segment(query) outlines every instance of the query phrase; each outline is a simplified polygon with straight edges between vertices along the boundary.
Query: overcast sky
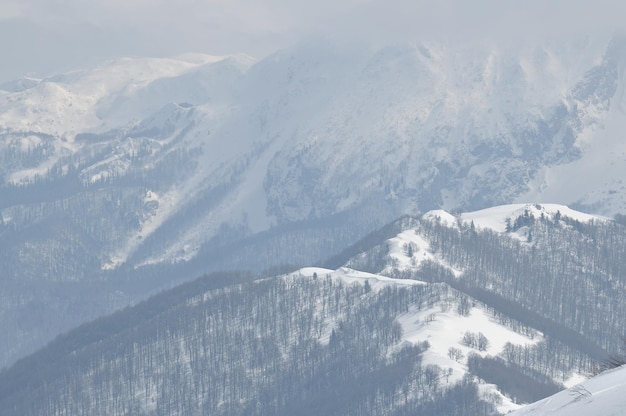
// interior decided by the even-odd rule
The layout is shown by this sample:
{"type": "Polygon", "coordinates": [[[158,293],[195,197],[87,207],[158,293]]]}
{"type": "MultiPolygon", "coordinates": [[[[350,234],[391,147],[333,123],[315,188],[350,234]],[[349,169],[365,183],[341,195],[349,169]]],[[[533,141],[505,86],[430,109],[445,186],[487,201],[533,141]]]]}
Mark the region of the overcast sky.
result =
{"type": "Polygon", "coordinates": [[[41,76],[93,63],[116,56],[171,56],[186,52],[225,54],[243,52],[259,58],[300,39],[318,34],[340,38],[361,38],[378,42],[446,38],[456,42],[473,38],[512,39],[558,37],[621,30],[626,26],[626,3],[622,0],[379,0],[46,0],[0,0],[0,82],[26,74],[41,76]]]}

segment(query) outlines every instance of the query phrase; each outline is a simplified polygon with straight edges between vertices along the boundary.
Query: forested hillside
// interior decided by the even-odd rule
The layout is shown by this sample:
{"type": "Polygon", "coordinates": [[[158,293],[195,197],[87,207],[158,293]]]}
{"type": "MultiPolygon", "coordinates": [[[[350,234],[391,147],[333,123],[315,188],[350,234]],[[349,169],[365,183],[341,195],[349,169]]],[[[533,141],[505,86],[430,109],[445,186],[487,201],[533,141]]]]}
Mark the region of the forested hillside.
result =
{"type": "Polygon", "coordinates": [[[529,205],[515,208],[496,226],[485,226],[484,215],[431,213],[419,218],[406,217],[374,234],[328,263],[352,256],[345,267],[335,270],[310,268],[274,277],[259,278],[249,274],[208,276],[156,296],[138,305],[80,327],[0,374],[0,415],[133,414],[287,415],[292,414],[377,415],[487,415],[503,413],[572,385],[600,370],[603,360],[621,348],[621,319],[626,311],[623,295],[626,246],[624,226],[610,219],[565,215],[553,207],[529,205]]]}
{"type": "MultiPolygon", "coordinates": [[[[410,414],[425,412],[435,415],[460,414],[490,414],[494,406],[480,399],[476,384],[468,378],[453,384],[446,369],[434,365],[422,366],[422,353],[429,348],[427,340],[416,344],[402,342],[402,328],[395,318],[411,309],[420,310],[444,300],[453,304],[465,297],[443,285],[425,285],[415,281],[377,284],[366,279],[350,284],[327,273],[268,279],[179,295],[173,290],[166,298],[154,299],[61,337],[37,357],[26,358],[0,376],[0,414],[12,415],[111,414],[204,415],[317,415],[410,414]],[[52,348],[63,353],[49,361],[52,348]],[[81,342],[83,337],[91,338],[90,342],[81,342]]],[[[200,280],[192,287],[203,288],[200,280]]],[[[203,279],[213,282],[214,276],[203,279]]]]}
{"type": "MultiPolygon", "coordinates": [[[[349,262],[350,266],[373,272],[382,272],[399,277],[419,277],[447,283],[492,305],[504,313],[508,313],[565,341],[583,345],[579,336],[584,335],[586,352],[598,359],[602,351],[619,351],[625,329],[621,318],[626,315],[626,300],[623,295],[626,285],[626,228],[618,222],[600,218],[584,221],[564,215],[558,210],[552,213],[542,212],[541,205],[527,205],[526,209],[507,219],[503,232],[477,226],[471,221],[456,220],[451,223],[446,217],[430,216],[415,221],[410,230],[425,241],[432,258],[418,263],[401,264],[396,257],[389,255],[389,247],[387,243],[372,249],[370,254],[349,262]]],[[[407,248],[417,260],[420,256],[419,247],[407,240],[407,248]]]]}

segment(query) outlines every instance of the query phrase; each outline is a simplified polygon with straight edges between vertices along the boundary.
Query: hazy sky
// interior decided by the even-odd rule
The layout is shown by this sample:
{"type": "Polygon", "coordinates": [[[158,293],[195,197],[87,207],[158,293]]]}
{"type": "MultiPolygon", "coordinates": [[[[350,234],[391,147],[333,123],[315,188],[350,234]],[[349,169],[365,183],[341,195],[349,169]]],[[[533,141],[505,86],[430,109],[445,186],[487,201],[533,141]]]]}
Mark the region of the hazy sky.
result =
{"type": "Polygon", "coordinates": [[[346,38],[362,38],[379,42],[445,37],[457,42],[473,38],[514,39],[567,36],[622,29],[626,24],[626,3],[622,0],[388,0],[166,0],[0,0],[0,81],[28,74],[39,76],[93,63],[116,56],[170,56],[186,52],[203,52],[217,54],[244,52],[257,57],[261,57],[307,36],[323,33],[328,37],[346,38]]]}

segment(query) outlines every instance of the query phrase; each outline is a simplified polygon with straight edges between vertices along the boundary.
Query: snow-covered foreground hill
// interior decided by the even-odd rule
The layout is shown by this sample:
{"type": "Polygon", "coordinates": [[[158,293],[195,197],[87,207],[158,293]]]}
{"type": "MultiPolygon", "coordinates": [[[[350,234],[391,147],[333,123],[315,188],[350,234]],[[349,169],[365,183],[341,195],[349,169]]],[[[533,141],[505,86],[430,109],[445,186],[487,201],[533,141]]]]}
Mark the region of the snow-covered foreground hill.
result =
{"type": "Polygon", "coordinates": [[[624,399],[626,394],[626,368],[622,367],[604,373],[559,393],[510,414],[512,416],[542,416],[546,415],[555,416],[585,416],[589,415],[618,416],[626,414],[626,403],[624,399]]]}
{"type": "Polygon", "coordinates": [[[586,214],[556,204],[515,204],[455,215],[439,210],[418,218],[404,217],[343,253],[345,266],[334,268],[310,267],[263,279],[249,274],[216,274],[173,288],[144,302],[75,329],[0,374],[0,405],[9,415],[86,413],[187,414],[191,413],[276,415],[301,414],[488,415],[503,414],[568,387],[580,392],[580,382],[597,398],[606,391],[585,380],[609,354],[620,350],[621,318],[626,315],[626,303],[621,295],[626,284],[626,243],[624,225],[607,218],[586,214]]]}
{"type": "MultiPolygon", "coordinates": [[[[141,414],[189,414],[195,412],[218,415],[255,414],[377,414],[388,412],[431,414],[461,409],[465,415],[508,412],[519,407],[513,395],[539,397],[560,388],[557,383],[525,378],[526,387],[515,390],[498,380],[502,387],[476,375],[470,361],[481,364],[513,347],[530,351],[545,341],[538,331],[510,320],[490,308],[442,284],[398,279],[347,269],[306,268],[286,275],[229,286],[226,278],[201,281],[165,293],[134,308],[79,328],[0,374],[0,403],[6,415],[117,414],[129,411],[141,414]]],[[[519,376],[519,369],[497,360],[497,367],[519,376]]]]}
{"type": "Polygon", "coordinates": [[[400,44],[376,47],[311,40],[257,62],[247,56],[188,55],[172,59],[122,59],[45,79],[24,79],[0,86],[0,299],[1,365],[12,361],[80,322],[145,298],[149,294],[212,270],[243,268],[257,271],[284,263],[317,264],[384,224],[404,215],[442,208],[468,211],[529,198],[573,205],[608,216],[626,210],[622,183],[621,138],[624,38],[506,46],[493,43],[463,47],[442,43],[400,44]]]}

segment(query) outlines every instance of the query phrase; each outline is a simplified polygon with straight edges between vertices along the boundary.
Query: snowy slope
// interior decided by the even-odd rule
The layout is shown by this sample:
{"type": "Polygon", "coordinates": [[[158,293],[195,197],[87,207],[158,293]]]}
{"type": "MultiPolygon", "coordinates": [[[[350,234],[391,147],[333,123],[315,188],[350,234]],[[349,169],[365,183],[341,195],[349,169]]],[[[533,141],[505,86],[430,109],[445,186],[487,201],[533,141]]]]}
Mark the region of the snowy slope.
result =
{"type": "Polygon", "coordinates": [[[622,367],[604,373],[581,383],[557,394],[530,405],[510,414],[512,416],[530,416],[534,415],[565,416],[586,416],[590,415],[619,416],[626,414],[626,402],[624,398],[626,394],[626,368],[622,367]]]}
{"type": "MultiPolygon", "coordinates": [[[[430,345],[423,357],[423,366],[435,365],[448,371],[445,384],[450,387],[461,381],[468,372],[467,359],[469,354],[474,353],[483,356],[496,356],[502,352],[506,343],[524,346],[534,345],[542,340],[543,336],[537,331],[531,336],[520,334],[497,322],[482,304],[471,305],[466,313],[460,314],[454,306],[455,302],[451,298],[445,299],[429,308],[417,305],[395,318],[403,330],[402,339],[397,348],[409,344],[417,344],[427,341],[430,345]],[[467,333],[483,334],[487,340],[486,347],[480,349],[475,345],[463,344],[463,336],[467,333]],[[459,354],[454,356],[449,353],[451,348],[458,350],[459,354]]],[[[375,292],[389,286],[428,285],[417,280],[393,279],[380,275],[360,272],[346,267],[335,270],[316,268],[305,268],[283,277],[295,283],[301,278],[331,279],[341,281],[349,285],[353,284],[368,285],[375,292]]],[[[497,386],[479,380],[481,395],[491,398],[497,397],[499,411],[505,413],[521,407],[498,390],[497,386]]],[[[320,340],[327,344],[330,332],[335,327],[338,317],[323,316],[327,326],[320,340]]]]}
{"type": "Polygon", "coordinates": [[[284,277],[288,279],[316,276],[322,278],[330,278],[334,280],[338,280],[347,284],[359,284],[364,285],[367,283],[373,291],[378,291],[387,286],[398,285],[422,285],[427,284],[418,280],[404,279],[394,279],[384,276],[363,272],[345,267],[336,270],[324,269],[326,268],[307,267],[284,277]]]}
{"type": "MultiPolygon", "coordinates": [[[[496,322],[482,306],[471,307],[466,317],[460,314],[455,310],[447,310],[439,304],[430,309],[419,311],[412,311],[397,317],[404,331],[403,335],[404,341],[414,343],[426,340],[431,347],[424,353],[424,361],[426,365],[433,364],[446,369],[451,369],[448,380],[450,384],[461,381],[467,373],[467,356],[472,353],[484,356],[496,356],[503,352],[504,344],[509,343],[516,345],[531,345],[539,342],[542,338],[539,333],[533,339],[520,334],[496,322]],[[464,336],[467,332],[485,335],[488,342],[488,347],[482,351],[475,346],[467,346],[462,341],[464,336]],[[450,352],[451,348],[458,350],[460,354],[453,357],[450,352]]],[[[497,386],[482,382],[481,393],[486,396],[491,394],[498,397],[498,411],[505,413],[520,406],[498,390],[497,386]]]]}

